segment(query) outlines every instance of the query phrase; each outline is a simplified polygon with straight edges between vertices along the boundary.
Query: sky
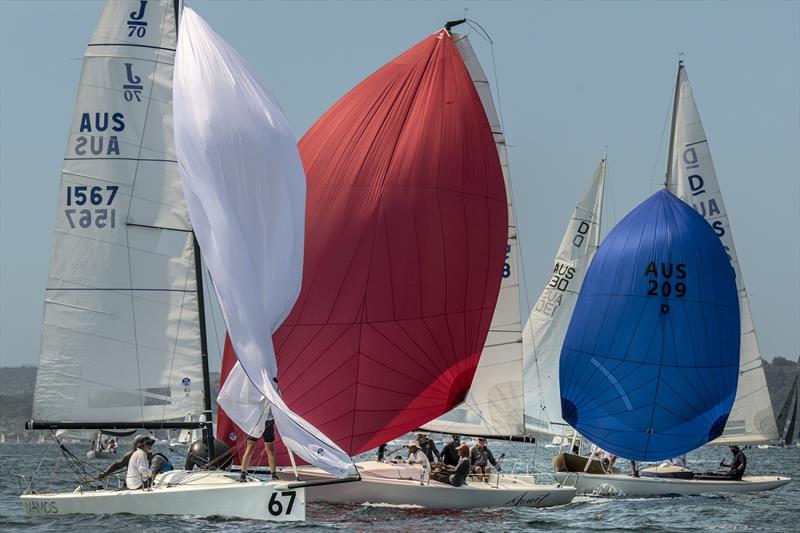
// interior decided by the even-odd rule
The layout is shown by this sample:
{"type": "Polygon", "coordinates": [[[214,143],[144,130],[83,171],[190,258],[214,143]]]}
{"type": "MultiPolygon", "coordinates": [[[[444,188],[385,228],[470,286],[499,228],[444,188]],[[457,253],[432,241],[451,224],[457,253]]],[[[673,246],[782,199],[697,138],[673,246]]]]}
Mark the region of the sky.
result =
{"type": "MultiPolygon", "coordinates": [[[[728,211],[763,356],[797,358],[800,353],[800,38],[800,1],[675,2],[320,2],[196,1],[188,3],[240,52],[279,101],[298,139],[331,104],[365,77],[451,20],[466,15],[484,27],[494,42],[493,48],[473,32],[471,40],[496,92],[505,128],[526,285],[523,314],[545,285],[554,256],[570,216],[605,149],[608,154],[604,232],[657,188],[664,176],[668,121],[678,56],[682,52],[709,142],[728,211]]],[[[103,7],[100,1],[0,0],[0,366],[37,364],[43,304],[61,164],[77,91],[83,52],[103,7]]],[[[218,367],[221,334],[210,333],[212,366],[218,367]]],[[[218,308],[211,316],[218,331],[224,331],[218,308]]]]}

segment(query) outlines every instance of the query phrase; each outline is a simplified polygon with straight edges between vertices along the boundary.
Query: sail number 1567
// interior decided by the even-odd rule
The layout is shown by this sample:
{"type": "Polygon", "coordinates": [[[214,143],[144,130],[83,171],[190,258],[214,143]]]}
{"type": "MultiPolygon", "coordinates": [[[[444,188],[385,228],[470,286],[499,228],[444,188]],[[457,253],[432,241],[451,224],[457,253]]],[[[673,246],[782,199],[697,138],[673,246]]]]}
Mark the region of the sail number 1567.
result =
{"type": "Polygon", "coordinates": [[[66,204],[68,208],[64,210],[67,221],[71,228],[89,228],[93,226],[101,229],[108,227],[114,228],[116,224],[116,213],[114,208],[102,207],[112,205],[118,190],[119,186],[95,186],[91,187],[85,186],[68,186],[66,192],[66,204]],[[68,207],[73,206],[87,206],[82,209],[68,207]]]}

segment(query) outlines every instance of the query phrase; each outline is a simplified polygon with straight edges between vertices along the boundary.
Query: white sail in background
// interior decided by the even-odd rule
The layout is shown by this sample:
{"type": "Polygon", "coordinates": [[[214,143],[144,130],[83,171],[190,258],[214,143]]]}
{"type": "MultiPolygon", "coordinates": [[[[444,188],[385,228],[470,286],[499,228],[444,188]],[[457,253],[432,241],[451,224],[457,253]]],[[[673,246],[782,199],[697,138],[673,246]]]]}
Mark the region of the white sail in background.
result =
{"type": "Polygon", "coordinates": [[[225,321],[239,361],[218,398],[229,417],[251,435],[260,431],[267,400],[284,443],[305,460],[340,477],[356,473],[349,456],[313,426],[291,411],[278,394],[271,379],[277,374],[272,335],[290,311],[300,291],[303,266],[305,198],[305,177],[296,142],[276,101],[261,86],[245,61],[191,9],[183,8],[174,79],[175,139],[180,170],[190,214],[206,265],[212,277],[225,321]]]}
{"type": "Polygon", "coordinates": [[[573,431],[562,418],[559,382],[559,363],[562,346],[584,277],[599,245],[606,160],[603,158],[596,170],[588,187],[573,213],[555,259],[551,277],[534,305],[523,333],[524,379],[527,386],[525,390],[525,423],[527,431],[538,436],[569,434],[573,431]]]}
{"type": "Polygon", "coordinates": [[[667,183],[670,190],[704,216],[720,238],[730,257],[736,276],[740,302],[741,332],[740,369],[736,399],[723,434],[713,444],[734,443],[754,443],[777,439],[778,434],[745,286],[732,235],[731,228],[705,134],[685,69],[681,63],[679,69],[676,90],[673,131],[667,183]]]}
{"type": "Polygon", "coordinates": [[[517,267],[518,243],[508,166],[508,156],[504,136],[487,77],[480,64],[467,36],[451,33],[452,37],[470,74],[481,100],[494,136],[505,182],[509,217],[507,251],[500,291],[487,339],[469,393],[463,403],[443,416],[425,425],[426,430],[471,435],[502,436],[523,436],[522,336],[520,316],[519,283],[517,267]]]}
{"type": "Polygon", "coordinates": [[[107,3],[84,56],[82,73],[61,177],[45,302],[40,355],[33,409],[34,419],[84,422],[181,420],[187,412],[202,413],[203,404],[199,314],[196,287],[193,239],[177,167],[172,134],[172,72],[177,38],[173,0],[129,0],[107,3]]]}

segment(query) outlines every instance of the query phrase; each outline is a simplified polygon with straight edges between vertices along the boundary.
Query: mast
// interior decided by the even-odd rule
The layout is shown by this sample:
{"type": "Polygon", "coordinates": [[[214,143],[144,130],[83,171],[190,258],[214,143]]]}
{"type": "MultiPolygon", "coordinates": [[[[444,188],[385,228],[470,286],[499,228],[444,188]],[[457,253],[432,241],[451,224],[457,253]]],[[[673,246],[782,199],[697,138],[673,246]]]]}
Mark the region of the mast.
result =
{"type": "MultiPolygon", "coordinates": [[[[203,440],[206,445],[208,461],[212,461],[215,456],[214,442],[212,402],[211,394],[207,336],[205,313],[202,259],[199,244],[194,231],[192,235],[193,240],[195,269],[199,319],[201,350],[201,364],[202,368],[205,424],[203,426],[203,440]]],[[[181,0],[173,0],[175,12],[176,34],[179,33],[181,6],[181,0]]]]}
{"type": "Polygon", "coordinates": [[[669,191],[671,186],[673,167],[673,155],[676,132],[676,123],[678,104],[680,89],[680,73],[684,67],[683,60],[679,60],[674,93],[673,98],[671,125],[669,143],[669,147],[667,155],[667,167],[665,176],[664,187],[669,191]]]}
{"type": "MultiPolygon", "coordinates": [[[[206,421],[203,427],[203,440],[205,441],[208,452],[208,458],[210,462],[214,457],[214,440],[212,416],[212,407],[210,383],[205,315],[202,262],[200,248],[199,244],[195,235],[193,235],[195,268],[196,274],[196,280],[198,295],[198,305],[200,329],[201,353],[201,361],[203,377],[204,412],[206,421]]],[[[179,0],[175,0],[176,4],[179,0]]]]}

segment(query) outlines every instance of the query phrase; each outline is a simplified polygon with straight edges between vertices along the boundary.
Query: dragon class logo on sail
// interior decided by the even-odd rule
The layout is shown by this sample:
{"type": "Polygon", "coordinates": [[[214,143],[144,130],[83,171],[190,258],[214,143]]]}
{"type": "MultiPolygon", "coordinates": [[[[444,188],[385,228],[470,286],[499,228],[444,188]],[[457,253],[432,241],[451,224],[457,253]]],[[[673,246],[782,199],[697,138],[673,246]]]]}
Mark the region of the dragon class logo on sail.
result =
{"type": "MultiPolygon", "coordinates": [[[[575,267],[568,263],[557,260],[554,265],[551,278],[536,304],[535,311],[552,318],[562,302],[563,295],[568,289],[571,281],[575,276],[575,267]]],[[[572,239],[572,244],[577,248],[581,248],[585,241],[591,227],[588,222],[581,220],[572,239]]]]}
{"type": "Polygon", "coordinates": [[[706,194],[704,178],[699,174],[700,163],[698,155],[694,146],[708,141],[704,140],[698,142],[689,144],[684,148],[681,158],[687,176],[686,181],[692,196],[692,206],[703,217],[709,219],[709,224],[711,225],[718,237],[722,238],[726,234],[726,230],[723,219],[712,220],[723,215],[717,199],[712,195],[707,198],[697,198],[698,196],[706,194]]]}

